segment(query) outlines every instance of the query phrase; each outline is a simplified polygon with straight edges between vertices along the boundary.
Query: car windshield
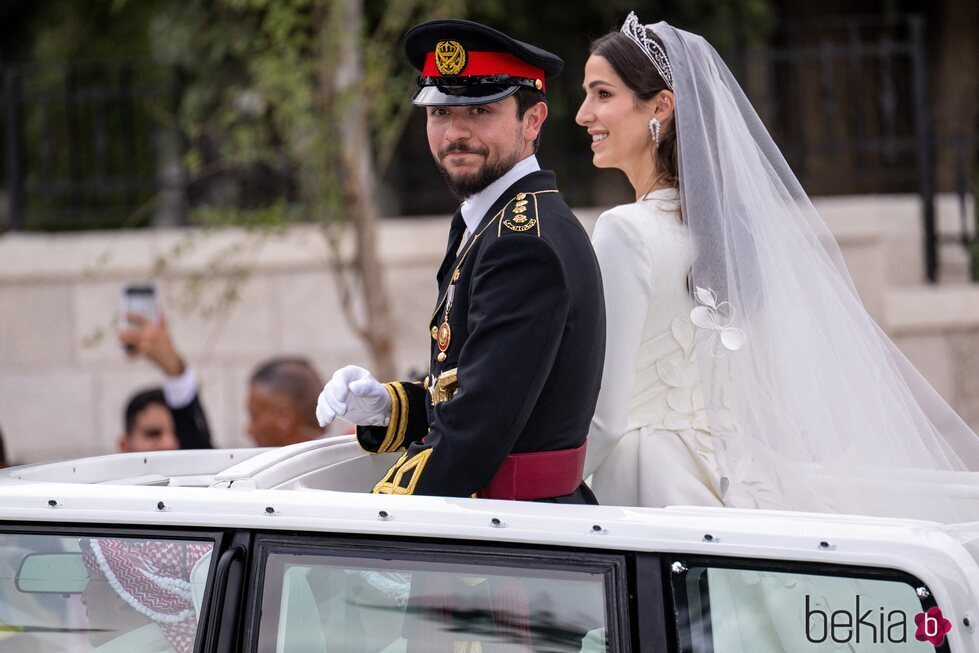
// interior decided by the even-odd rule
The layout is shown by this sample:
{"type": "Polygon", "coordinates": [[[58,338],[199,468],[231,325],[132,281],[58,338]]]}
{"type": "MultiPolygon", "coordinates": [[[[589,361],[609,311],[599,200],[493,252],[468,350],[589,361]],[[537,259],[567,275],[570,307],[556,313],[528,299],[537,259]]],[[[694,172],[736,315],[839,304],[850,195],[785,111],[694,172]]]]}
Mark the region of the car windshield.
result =
{"type": "Polygon", "coordinates": [[[0,652],[41,653],[60,651],[109,653],[123,651],[192,653],[197,635],[198,617],[204,594],[213,543],[208,541],[93,536],[1,533],[0,538],[0,652]]]}

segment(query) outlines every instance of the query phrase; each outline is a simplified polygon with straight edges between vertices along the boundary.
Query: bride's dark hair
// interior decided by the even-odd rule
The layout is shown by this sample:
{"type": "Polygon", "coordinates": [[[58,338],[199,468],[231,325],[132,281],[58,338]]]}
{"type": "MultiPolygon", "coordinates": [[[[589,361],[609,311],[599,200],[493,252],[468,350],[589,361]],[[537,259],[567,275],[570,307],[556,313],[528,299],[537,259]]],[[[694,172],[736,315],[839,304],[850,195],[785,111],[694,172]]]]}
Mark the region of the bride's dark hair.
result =
{"type": "MultiPolygon", "coordinates": [[[[669,88],[640,47],[633,41],[618,31],[613,31],[592,42],[589,50],[590,54],[604,57],[623,81],[636,95],[637,104],[649,101],[660,92],[669,88]]],[[[671,119],[662,126],[659,146],[656,157],[658,179],[674,187],[679,187],[677,144],[675,120],[671,119]]],[[[647,34],[662,47],[660,39],[647,29],[647,34]]]]}

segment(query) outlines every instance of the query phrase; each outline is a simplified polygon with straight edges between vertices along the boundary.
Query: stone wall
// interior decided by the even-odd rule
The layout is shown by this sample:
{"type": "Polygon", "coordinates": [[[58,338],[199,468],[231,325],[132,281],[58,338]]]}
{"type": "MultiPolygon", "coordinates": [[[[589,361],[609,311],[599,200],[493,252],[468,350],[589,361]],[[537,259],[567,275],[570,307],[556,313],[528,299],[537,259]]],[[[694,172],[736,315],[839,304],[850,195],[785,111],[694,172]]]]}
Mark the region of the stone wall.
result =
{"type": "MultiPolygon", "coordinates": [[[[121,409],[132,390],[159,383],[159,375],[147,362],[126,360],[114,337],[120,289],[124,282],[155,279],[175,342],[202,379],[203,396],[217,446],[249,446],[244,430],[246,381],[252,369],[267,357],[283,354],[309,355],[326,378],[337,367],[351,362],[370,366],[368,354],[342,316],[322,237],[314,227],[302,226],[280,234],[262,236],[236,229],[218,231],[164,230],[51,235],[9,234],[0,237],[0,419],[10,458],[21,463],[113,451],[122,427],[121,409]],[[203,315],[200,306],[212,306],[241,261],[251,269],[230,309],[215,316],[203,315]],[[197,292],[204,297],[197,309],[189,304],[197,292]],[[155,266],[161,256],[170,261],[163,270],[155,266]]],[[[922,288],[918,207],[916,197],[822,198],[817,204],[840,243],[856,285],[872,313],[935,386],[976,428],[979,418],[979,290],[968,285],[922,288]]],[[[434,273],[444,248],[448,217],[383,220],[379,242],[393,309],[398,367],[405,371],[426,367],[429,338],[426,328],[434,299],[434,273]]],[[[941,198],[943,220],[953,221],[954,198],[941,198]]],[[[589,230],[598,216],[596,209],[577,212],[589,230]]]]}

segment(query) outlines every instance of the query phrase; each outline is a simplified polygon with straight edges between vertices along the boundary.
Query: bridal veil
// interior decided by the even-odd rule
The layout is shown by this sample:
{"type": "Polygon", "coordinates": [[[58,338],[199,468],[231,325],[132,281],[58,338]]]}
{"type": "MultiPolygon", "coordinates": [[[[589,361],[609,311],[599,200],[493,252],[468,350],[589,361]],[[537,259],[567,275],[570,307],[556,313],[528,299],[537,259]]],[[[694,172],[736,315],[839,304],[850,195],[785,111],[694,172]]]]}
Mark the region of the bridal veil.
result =
{"type": "Polygon", "coordinates": [[[979,439],[900,352],[862,306],[835,241],[727,66],[705,39],[662,23],[647,26],[661,39],[669,59],[675,92],[682,214],[696,247],[689,282],[696,306],[693,312],[704,402],[709,417],[726,503],[735,506],[825,511],[955,521],[979,519],[979,439]]]}

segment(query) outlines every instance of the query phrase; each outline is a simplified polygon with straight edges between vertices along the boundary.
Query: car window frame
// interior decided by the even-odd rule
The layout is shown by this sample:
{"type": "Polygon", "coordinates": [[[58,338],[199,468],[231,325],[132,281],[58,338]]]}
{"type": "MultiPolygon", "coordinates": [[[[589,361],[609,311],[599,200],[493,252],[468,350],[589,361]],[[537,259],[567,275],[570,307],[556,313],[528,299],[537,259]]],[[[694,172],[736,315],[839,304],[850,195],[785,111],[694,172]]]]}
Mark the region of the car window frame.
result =
{"type": "MultiPolygon", "coordinates": [[[[698,567],[766,572],[775,572],[878,581],[902,582],[913,589],[924,611],[938,606],[932,591],[923,581],[907,571],[884,567],[874,567],[862,565],[834,564],[810,561],[799,561],[695,555],[662,553],[662,571],[664,580],[663,587],[673,615],[672,626],[677,648],[672,650],[693,651],[689,625],[684,627],[684,617],[689,623],[689,610],[684,609],[687,601],[685,582],[675,582],[681,575],[673,571],[673,566],[679,563],[685,567],[683,575],[691,568],[698,567]],[[916,591],[923,587],[928,593],[924,598],[916,591]]],[[[936,653],[950,653],[948,638],[935,649],[936,653]]],[[[712,633],[712,615],[707,624],[712,633]]],[[[713,653],[713,644],[706,653],[713,653]]]]}
{"type": "Polygon", "coordinates": [[[631,602],[633,633],[633,645],[636,651],[659,651],[675,653],[681,650],[676,636],[675,616],[670,599],[669,577],[662,559],[664,554],[657,552],[631,552],[629,556],[630,572],[630,596],[635,599],[631,602]]]}
{"type": "Polygon", "coordinates": [[[628,552],[606,549],[582,549],[514,544],[505,542],[493,543],[465,540],[347,536],[340,534],[316,534],[290,535],[274,532],[255,533],[248,569],[249,586],[246,590],[247,600],[243,628],[243,651],[257,651],[268,557],[272,554],[303,555],[426,561],[436,560],[454,564],[473,563],[475,567],[486,566],[522,567],[568,571],[582,571],[585,567],[606,572],[607,579],[604,585],[606,606],[606,635],[607,649],[616,653],[629,653],[643,649],[635,647],[631,624],[634,611],[628,556],[628,552]]]}

